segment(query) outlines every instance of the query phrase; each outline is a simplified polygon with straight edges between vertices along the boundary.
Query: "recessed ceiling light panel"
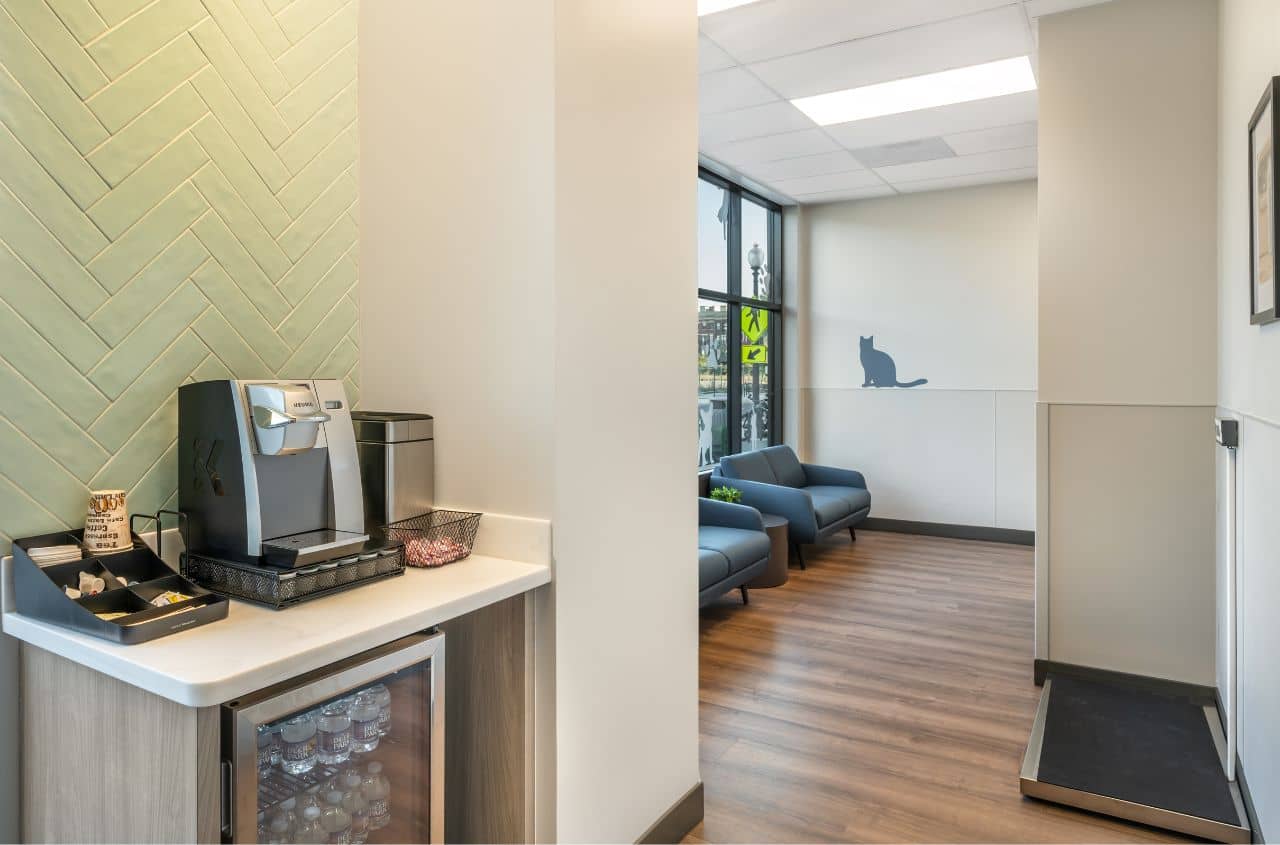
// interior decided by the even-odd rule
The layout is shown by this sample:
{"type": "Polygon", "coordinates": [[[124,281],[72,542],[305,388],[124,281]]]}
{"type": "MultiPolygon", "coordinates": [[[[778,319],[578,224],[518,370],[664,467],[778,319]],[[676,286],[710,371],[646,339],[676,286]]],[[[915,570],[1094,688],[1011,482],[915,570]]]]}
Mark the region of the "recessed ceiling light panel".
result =
{"type": "Polygon", "coordinates": [[[1037,86],[1028,56],[997,61],[792,100],[792,104],[820,125],[831,125],[985,99],[1035,90],[1037,86]]]}
{"type": "Polygon", "coordinates": [[[697,5],[698,16],[700,17],[755,2],[759,0],[698,0],[697,5]]]}

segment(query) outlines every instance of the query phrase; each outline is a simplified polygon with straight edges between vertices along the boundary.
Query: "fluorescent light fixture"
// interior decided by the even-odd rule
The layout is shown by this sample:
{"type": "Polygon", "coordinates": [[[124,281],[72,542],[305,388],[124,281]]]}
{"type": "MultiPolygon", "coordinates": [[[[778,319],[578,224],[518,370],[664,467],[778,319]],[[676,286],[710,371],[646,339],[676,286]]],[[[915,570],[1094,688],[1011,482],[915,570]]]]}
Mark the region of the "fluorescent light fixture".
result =
{"type": "Polygon", "coordinates": [[[711,14],[755,2],[758,0],[698,0],[697,5],[697,11],[699,17],[711,14]]]}
{"type": "Polygon", "coordinates": [[[824,126],[984,99],[1035,90],[1037,86],[1029,58],[1022,56],[997,61],[792,100],[794,105],[818,124],[824,126]]]}

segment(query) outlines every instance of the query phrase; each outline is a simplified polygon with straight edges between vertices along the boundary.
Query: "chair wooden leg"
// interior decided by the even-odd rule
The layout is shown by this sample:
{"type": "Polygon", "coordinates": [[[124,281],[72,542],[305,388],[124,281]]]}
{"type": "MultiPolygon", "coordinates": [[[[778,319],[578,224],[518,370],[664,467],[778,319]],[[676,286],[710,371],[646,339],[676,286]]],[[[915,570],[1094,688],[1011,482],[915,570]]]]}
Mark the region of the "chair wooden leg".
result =
{"type": "Polygon", "coordinates": [[[748,589],[746,585],[741,585],[740,590],[743,604],[745,605],[749,604],[748,589]]]}
{"type": "Polygon", "coordinates": [[[792,548],[794,551],[799,565],[802,570],[806,569],[806,565],[803,556],[801,547],[799,543],[792,543],[792,548]]]}
{"type": "Polygon", "coordinates": [[[850,526],[849,528],[849,532],[852,542],[856,542],[856,536],[855,532],[854,527],[850,526]]]}

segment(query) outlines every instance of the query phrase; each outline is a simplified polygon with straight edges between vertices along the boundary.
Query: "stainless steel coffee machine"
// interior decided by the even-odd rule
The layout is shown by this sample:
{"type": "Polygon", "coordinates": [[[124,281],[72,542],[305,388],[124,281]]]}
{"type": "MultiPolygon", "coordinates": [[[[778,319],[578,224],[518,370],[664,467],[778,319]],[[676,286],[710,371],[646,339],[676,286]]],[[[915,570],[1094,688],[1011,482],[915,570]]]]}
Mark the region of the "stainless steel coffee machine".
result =
{"type": "Polygon", "coordinates": [[[304,566],[358,551],[369,538],[365,530],[360,474],[350,412],[341,381],[319,379],[307,381],[221,380],[187,384],[179,388],[179,508],[187,515],[190,549],[239,561],[283,567],[304,566]]]}

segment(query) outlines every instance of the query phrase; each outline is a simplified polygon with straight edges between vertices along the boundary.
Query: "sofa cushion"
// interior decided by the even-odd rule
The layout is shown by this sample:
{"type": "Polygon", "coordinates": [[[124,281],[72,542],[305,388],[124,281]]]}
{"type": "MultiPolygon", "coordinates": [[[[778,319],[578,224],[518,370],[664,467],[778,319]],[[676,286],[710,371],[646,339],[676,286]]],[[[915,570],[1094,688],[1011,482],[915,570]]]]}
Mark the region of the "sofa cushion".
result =
{"type": "Polygon", "coordinates": [[[721,553],[728,558],[730,571],[736,573],[750,565],[769,555],[771,543],[768,536],[765,532],[715,526],[700,526],[699,533],[699,549],[710,549],[721,553]]]}
{"type": "Polygon", "coordinates": [[[726,478],[746,480],[773,484],[778,483],[770,464],[766,457],[761,452],[748,452],[736,455],[723,457],[720,462],[720,474],[726,478]]]}
{"type": "Polygon", "coordinates": [[[812,498],[816,518],[819,528],[829,525],[849,515],[852,511],[851,504],[843,495],[844,488],[834,488],[817,486],[805,488],[812,498]]]}
{"type": "Polygon", "coordinates": [[[710,549],[699,549],[699,591],[704,590],[728,577],[730,571],[728,559],[720,552],[710,549]]]}
{"type": "Polygon", "coordinates": [[[777,483],[786,486],[799,488],[804,486],[806,482],[805,471],[791,447],[784,445],[780,445],[760,450],[761,454],[765,456],[771,468],[777,483]]]}
{"type": "Polygon", "coordinates": [[[871,501],[870,493],[866,489],[850,487],[836,486],[813,485],[805,488],[812,495],[820,495],[826,497],[838,497],[849,503],[849,512],[853,513],[868,508],[871,501]]]}

